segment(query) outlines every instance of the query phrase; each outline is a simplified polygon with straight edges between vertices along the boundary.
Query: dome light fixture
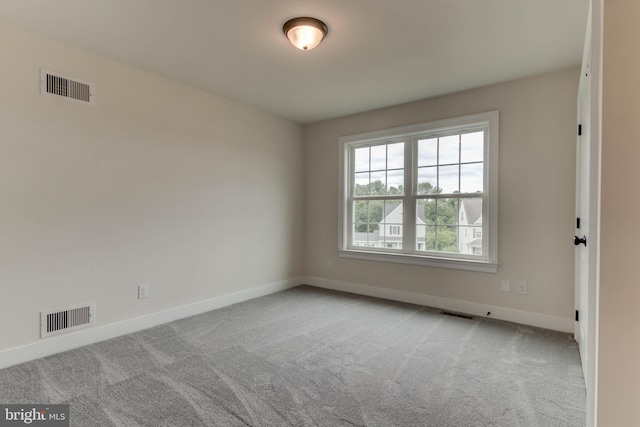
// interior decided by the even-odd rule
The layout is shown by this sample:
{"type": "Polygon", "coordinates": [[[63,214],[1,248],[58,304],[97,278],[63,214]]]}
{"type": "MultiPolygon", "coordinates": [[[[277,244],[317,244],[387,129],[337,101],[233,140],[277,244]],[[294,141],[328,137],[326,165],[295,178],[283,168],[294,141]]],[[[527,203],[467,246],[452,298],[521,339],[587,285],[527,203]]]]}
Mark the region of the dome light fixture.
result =
{"type": "Polygon", "coordinates": [[[292,44],[297,48],[305,51],[313,49],[321,42],[328,32],[328,28],[325,23],[315,18],[307,17],[298,17],[288,20],[283,26],[283,32],[292,44]]]}

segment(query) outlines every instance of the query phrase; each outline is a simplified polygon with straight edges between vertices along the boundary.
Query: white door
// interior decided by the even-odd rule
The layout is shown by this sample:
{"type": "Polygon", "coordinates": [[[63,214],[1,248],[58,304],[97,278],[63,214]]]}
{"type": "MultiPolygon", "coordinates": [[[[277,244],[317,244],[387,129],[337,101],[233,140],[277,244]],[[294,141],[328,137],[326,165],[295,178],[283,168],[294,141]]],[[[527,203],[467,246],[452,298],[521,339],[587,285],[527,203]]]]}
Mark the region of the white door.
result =
{"type": "Polygon", "coordinates": [[[578,98],[578,124],[576,178],[576,211],[574,243],[575,247],[575,278],[576,282],[575,291],[576,316],[575,331],[575,338],[579,345],[585,379],[587,375],[586,369],[588,361],[588,342],[589,336],[587,328],[589,315],[589,263],[590,209],[590,188],[591,182],[590,175],[590,112],[591,96],[589,70],[588,62],[583,66],[578,98]]]}
{"type": "Polygon", "coordinates": [[[590,4],[578,97],[578,121],[581,133],[577,139],[576,209],[575,238],[575,304],[577,315],[575,326],[575,338],[578,343],[585,381],[587,396],[587,427],[596,426],[596,408],[598,399],[596,385],[598,373],[597,368],[598,293],[599,233],[600,173],[602,67],[602,0],[592,0],[590,4]]]}
{"type": "Polygon", "coordinates": [[[575,338],[578,343],[587,392],[587,426],[595,426],[595,410],[597,399],[596,381],[597,375],[597,340],[598,256],[599,234],[598,226],[600,183],[600,173],[601,61],[601,2],[592,2],[588,24],[578,96],[578,122],[581,135],[577,137],[576,211],[575,236],[575,305],[576,309],[575,338]]]}

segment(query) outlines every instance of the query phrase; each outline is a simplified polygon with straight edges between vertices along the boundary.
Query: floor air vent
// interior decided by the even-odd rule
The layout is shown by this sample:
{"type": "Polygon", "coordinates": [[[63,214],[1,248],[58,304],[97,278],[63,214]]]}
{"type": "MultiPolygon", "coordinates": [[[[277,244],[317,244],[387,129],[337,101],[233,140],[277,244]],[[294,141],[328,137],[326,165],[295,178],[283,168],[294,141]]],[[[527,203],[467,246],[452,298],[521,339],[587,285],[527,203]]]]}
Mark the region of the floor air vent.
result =
{"type": "Polygon", "coordinates": [[[61,309],[41,312],[41,338],[68,332],[88,327],[95,324],[95,303],[88,303],[71,306],[61,309]]]}
{"type": "Polygon", "coordinates": [[[94,104],[95,84],[81,81],[61,74],[41,69],[41,94],[50,96],[61,97],[74,101],[92,105],[94,104]]]}
{"type": "Polygon", "coordinates": [[[441,311],[440,314],[455,317],[462,318],[470,320],[474,319],[473,318],[473,316],[459,313],[447,311],[441,311]]]}

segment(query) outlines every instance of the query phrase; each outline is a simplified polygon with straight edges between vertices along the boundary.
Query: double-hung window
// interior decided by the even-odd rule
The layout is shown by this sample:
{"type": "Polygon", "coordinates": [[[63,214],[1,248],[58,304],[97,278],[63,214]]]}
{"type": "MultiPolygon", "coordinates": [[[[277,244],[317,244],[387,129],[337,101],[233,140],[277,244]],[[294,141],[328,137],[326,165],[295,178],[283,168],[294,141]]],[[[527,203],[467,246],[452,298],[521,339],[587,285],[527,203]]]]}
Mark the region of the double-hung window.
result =
{"type": "Polygon", "coordinates": [[[492,272],[497,271],[498,147],[498,111],[349,136],[340,137],[341,185],[339,239],[341,256],[347,257],[492,272]]]}

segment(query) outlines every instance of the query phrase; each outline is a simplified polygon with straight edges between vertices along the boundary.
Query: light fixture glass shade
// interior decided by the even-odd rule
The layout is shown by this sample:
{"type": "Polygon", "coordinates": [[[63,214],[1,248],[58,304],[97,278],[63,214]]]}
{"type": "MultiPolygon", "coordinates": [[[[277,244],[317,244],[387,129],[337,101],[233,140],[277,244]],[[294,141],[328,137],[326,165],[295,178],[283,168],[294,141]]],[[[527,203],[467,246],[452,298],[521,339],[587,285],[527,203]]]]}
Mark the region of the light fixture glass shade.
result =
{"type": "Polygon", "coordinates": [[[286,22],[283,27],[283,31],[291,43],[297,48],[301,50],[310,50],[316,47],[324,38],[328,31],[327,25],[321,21],[314,18],[304,17],[292,19],[286,22]]]}

